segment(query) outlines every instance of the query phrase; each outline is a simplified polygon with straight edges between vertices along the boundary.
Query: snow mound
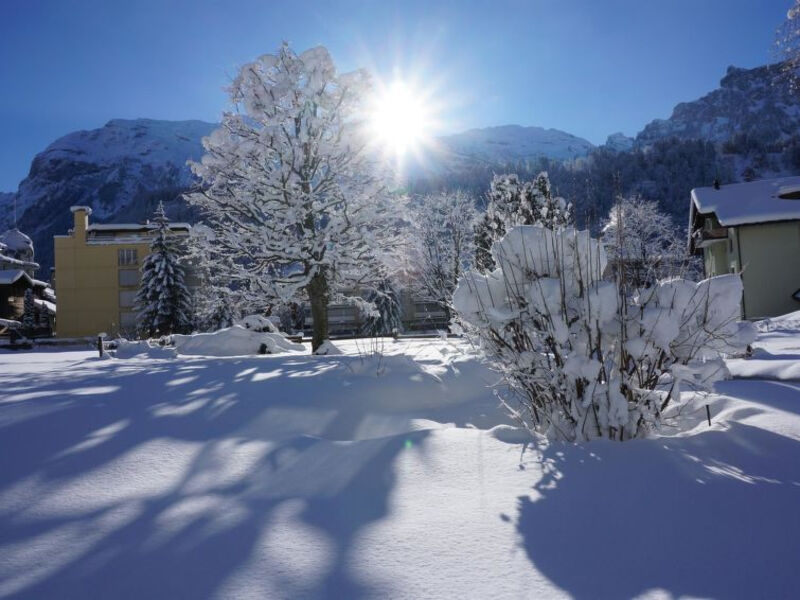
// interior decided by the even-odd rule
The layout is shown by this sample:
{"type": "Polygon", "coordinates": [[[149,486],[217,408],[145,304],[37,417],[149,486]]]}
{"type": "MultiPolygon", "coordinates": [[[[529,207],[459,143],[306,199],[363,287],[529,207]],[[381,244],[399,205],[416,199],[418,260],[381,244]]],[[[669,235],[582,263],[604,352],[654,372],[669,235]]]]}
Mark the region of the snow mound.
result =
{"type": "Polygon", "coordinates": [[[240,325],[235,325],[229,328],[222,329],[215,332],[186,335],[174,334],[172,340],[176,352],[181,355],[218,356],[236,356],[260,354],[273,354],[283,352],[305,352],[306,348],[301,344],[294,343],[289,341],[279,333],[252,331],[240,325]]]}
{"type": "Polygon", "coordinates": [[[173,358],[175,353],[173,349],[164,347],[146,340],[131,341],[123,338],[113,341],[116,345],[116,349],[109,352],[113,357],[119,359],[144,358],[173,358]]]}
{"type": "Polygon", "coordinates": [[[260,315],[255,314],[246,316],[239,320],[236,324],[255,332],[264,332],[279,333],[279,331],[275,324],[270,318],[260,315]]]}
{"type": "Polygon", "coordinates": [[[800,311],[797,311],[776,317],[764,319],[755,323],[758,330],[765,333],[776,330],[793,331],[800,331],[800,311]]]}
{"type": "Polygon", "coordinates": [[[325,340],[320,346],[314,353],[316,355],[341,355],[342,351],[338,348],[329,340],[325,340]]]}

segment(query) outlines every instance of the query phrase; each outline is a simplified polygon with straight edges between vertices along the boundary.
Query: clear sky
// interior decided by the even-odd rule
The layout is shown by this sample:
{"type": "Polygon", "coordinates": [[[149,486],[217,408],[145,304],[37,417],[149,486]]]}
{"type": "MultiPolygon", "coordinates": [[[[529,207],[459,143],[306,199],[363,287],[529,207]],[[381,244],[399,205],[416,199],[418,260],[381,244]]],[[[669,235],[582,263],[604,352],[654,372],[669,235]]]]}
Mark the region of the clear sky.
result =
{"type": "Polygon", "coordinates": [[[285,38],[299,51],[318,43],[328,47],[341,71],[365,65],[387,79],[396,71],[414,76],[443,99],[442,132],[510,123],[558,128],[601,144],[609,133],[620,131],[632,136],[653,118],[669,116],[675,103],[696,98],[716,87],[728,64],[750,68],[771,61],[773,36],[791,2],[785,0],[503,0],[438,2],[434,0],[317,1],[285,0],[0,0],[0,190],[13,191],[28,171],[32,157],[59,136],[75,130],[97,128],[112,118],[200,119],[214,122],[227,103],[223,88],[238,65],[275,48],[285,38]]]}

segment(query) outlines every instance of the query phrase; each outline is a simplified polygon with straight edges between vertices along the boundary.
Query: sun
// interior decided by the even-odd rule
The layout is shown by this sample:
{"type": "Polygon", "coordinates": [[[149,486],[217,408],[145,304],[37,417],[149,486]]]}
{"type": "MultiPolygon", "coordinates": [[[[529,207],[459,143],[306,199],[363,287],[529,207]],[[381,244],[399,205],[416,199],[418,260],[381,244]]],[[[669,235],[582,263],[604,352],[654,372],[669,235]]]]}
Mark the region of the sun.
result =
{"type": "Polygon", "coordinates": [[[392,155],[401,158],[410,152],[417,152],[430,138],[433,121],[431,110],[426,100],[426,95],[406,82],[399,80],[380,87],[372,103],[370,122],[370,128],[373,139],[385,154],[392,155]]]}

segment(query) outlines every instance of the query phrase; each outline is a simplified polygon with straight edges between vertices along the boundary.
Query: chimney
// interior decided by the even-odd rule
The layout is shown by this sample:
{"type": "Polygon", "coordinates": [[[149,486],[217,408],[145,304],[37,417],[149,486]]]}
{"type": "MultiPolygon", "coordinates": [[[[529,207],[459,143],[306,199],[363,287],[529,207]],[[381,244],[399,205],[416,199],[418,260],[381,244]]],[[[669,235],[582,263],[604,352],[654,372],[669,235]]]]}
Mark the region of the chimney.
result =
{"type": "Polygon", "coordinates": [[[92,211],[91,207],[87,206],[72,206],[70,209],[74,216],[74,228],[73,233],[76,238],[85,242],[88,225],[88,218],[92,211]]]}

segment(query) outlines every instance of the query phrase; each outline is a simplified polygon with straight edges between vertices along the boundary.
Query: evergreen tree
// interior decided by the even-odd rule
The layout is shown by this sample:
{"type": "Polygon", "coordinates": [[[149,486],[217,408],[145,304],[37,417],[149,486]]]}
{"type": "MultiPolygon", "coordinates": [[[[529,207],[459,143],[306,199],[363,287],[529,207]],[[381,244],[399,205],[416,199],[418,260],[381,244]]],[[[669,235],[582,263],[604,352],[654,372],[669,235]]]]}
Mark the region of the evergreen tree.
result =
{"type": "Polygon", "coordinates": [[[24,291],[24,301],[22,323],[22,327],[25,334],[28,335],[32,334],[36,326],[36,311],[33,294],[31,288],[24,291]]]}
{"type": "Polygon", "coordinates": [[[398,294],[392,283],[388,280],[383,280],[378,284],[377,289],[366,299],[374,304],[377,314],[373,313],[367,320],[363,328],[364,333],[375,336],[392,335],[396,332],[399,333],[403,330],[400,306],[398,294]]]}
{"type": "Polygon", "coordinates": [[[493,239],[491,228],[491,217],[486,212],[475,226],[474,233],[475,255],[475,267],[481,273],[493,270],[494,262],[491,253],[491,248],[494,240],[493,239]]]}
{"type": "Polygon", "coordinates": [[[161,202],[155,214],[154,222],[157,226],[156,235],[150,247],[150,253],[143,262],[141,270],[142,274],[141,285],[136,297],[136,305],[139,311],[140,331],[149,336],[187,332],[191,327],[191,313],[190,294],[184,283],[184,269],[180,262],[179,252],[170,232],[169,221],[164,212],[161,202]]]}
{"type": "Polygon", "coordinates": [[[476,266],[480,272],[487,272],[495,269],[495,263],[490,250],[495,241],[500,240],[513,226],[539,224],[551,229],[559,229],[573,223],[572,208],[563,198],[552,196],[548,172],[541,172],[533,181],[524,182],[515,174],[494,175],[490,186],[486,213],[475,229],[476,249],[476,266]]]}

